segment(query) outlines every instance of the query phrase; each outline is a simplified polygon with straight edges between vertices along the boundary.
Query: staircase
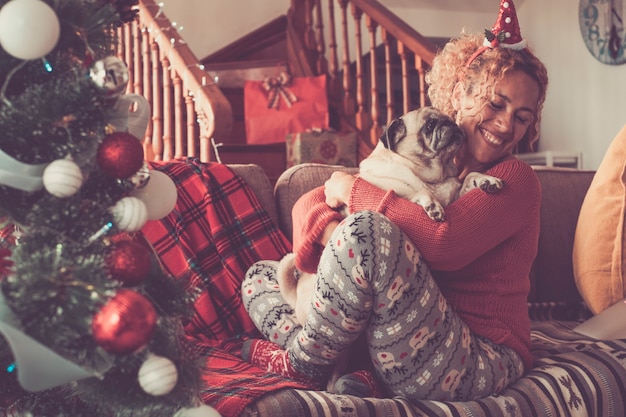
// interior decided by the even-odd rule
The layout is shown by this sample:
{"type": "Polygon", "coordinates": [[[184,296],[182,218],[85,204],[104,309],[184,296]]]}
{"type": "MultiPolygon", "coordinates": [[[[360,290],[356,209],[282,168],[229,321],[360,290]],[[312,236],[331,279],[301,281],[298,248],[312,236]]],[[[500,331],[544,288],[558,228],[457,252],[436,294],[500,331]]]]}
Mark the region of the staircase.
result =
{"type": "Polygon", "coordinates": [[[280,143],[264,145],[246,143],[244,104],[244,84],[246,80],[262,80],[266,77],[277,77],[281,72],[290,71],[286,50],[287,46],[286,32],[287,16],[280,16],[258,29],[253,31],[201,60],[204,69],[213,76],[216,83],[231,105],[233,121],[233,127],[229,136],[215,138],[219,144],[215,152],[222,163],[255,163],[263,166],[271,181],[275,181],[286,167],[286,146],[280,143]]]}
{"type": "Polygon", "coordinates": [[[255,163],[261,165],[273,181],[286,168],[285,144],[259,145],[246,145],[243,104],[243,82],[248,79],[261,79],[288,70],[294,77],[327,74],[329,106],[332,127],[338,130],[358,132],[359,141],[359,160],[369,154],[388,121],[412,109],[427,104],[424,76],[433,59],[436,46],[375,0],[293,0],[287,13],[201,60],[194,56],[154,0],[139,0],[139,20],[118,30],[120,41],[117,53],[128,64],[131,77],[129,92],[143,94],[152,104],[152,121],[143,141],[147,159],[164,160],[182,156],[195,156],[204,161],[218,160],[225,163],[255,163]]]}

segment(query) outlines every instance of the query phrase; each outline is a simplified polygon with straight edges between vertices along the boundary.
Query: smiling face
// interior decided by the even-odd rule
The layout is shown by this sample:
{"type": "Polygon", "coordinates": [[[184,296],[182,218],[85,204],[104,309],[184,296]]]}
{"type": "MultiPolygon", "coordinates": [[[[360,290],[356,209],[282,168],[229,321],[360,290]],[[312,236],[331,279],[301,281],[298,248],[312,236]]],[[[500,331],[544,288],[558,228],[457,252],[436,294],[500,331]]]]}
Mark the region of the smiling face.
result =
{"type": "Polygon", "coordinates": [[[540,92],[537,82],[525,73],[521,71],[510,71],[495,86],[493,96],[485,102],[481,97],[468,96],[462,83],[457,84],[454,91],[453,103],[457,112],[457,122],[465,132],[466,141],[457,164],[462,173],[473,171],[482,171],[493,163],[511,155],[517,145],[525,136],[529,127],[534,123],[537,115],[540,92]]]}

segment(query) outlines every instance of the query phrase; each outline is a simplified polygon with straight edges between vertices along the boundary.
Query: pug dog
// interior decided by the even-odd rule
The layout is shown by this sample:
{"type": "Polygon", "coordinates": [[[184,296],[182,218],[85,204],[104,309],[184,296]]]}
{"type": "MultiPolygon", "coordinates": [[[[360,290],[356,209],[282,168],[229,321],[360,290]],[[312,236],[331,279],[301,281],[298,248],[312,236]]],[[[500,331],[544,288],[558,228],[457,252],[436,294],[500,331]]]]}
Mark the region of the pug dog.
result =
{"type": "Polygon", "coordinates": [[[433,107],[422,107],[392,121],[385,130],[373,152],[359,164],[359,176],[374,185],[385,190],[393,190],[396,194],[422,206],[430,218],[436,221],[445,221],[444,207],[476,187],[490,193],[499,191],[503,186],[503,180],[478,172],[469,173],[462,183],[458,178],[458,172],[453,160],[464,142],[464,132],[450,117],[433,107]]]}
{"type": "MultiPolygon", "coordinates": [[[[454,163],[454,158],[462,146],[464,139],[464,132],[450,117],[433,107],[422,107],[393,120],[386,128],[373,151],[359,165],[359,176],[374,185],[385,190],[392,190],[400,196],[420,205],[431,219],[438,222],[445,221],[445,207],[469,191],[478,188],[489,193],[495,193],[504,187],[502,179],[476,172],[468,174],[462,182],[458,179],[458,171],[454,163]]],[[[311,297],[316,287],[316,275],[299,271],[295,266],[295,254],[289,253],[282,258],[277,268],[277,278],[282,296],[293,308],[298,322],[304,326],[311,304],[311,297]]],[[[345,364],[343,359],[338,361],[326,388],[333,393],[335,380],[340,376],[345,364]]],[[[341,208],[345,215],[345,208],[341,208]]]]}

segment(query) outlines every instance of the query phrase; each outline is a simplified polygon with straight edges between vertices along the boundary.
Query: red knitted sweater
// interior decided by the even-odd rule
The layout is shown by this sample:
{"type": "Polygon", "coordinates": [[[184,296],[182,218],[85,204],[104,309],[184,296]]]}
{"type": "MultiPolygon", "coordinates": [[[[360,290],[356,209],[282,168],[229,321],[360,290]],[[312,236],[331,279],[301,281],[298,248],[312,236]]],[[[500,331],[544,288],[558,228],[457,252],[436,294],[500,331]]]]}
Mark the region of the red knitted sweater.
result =
{"type": "MultiPolygon", "coordinates": [[[[541,195],[541,186],[535,173],[526,163],[514,159],[500,162],[485,173],[504,179],[505,188],[496,194],[488,194],[475,189],[445,208],[445,222],[433,222],[421,207],[397,196],[393,191],[384,191],[359,178],[355,181],[348,204],[350,212],[373,210],[385,215],[409,236],[424,257],[447,300],[472,331],[497,343],[509,346],[522,357],[527,369],[533,364],[530,349],[530,324],[528,315],[527,298],[530,287],[529,274],[532,262],[537,252],[541,195]]],[[[323,248],[314,243],[323,232],[325,225],[332,219],[340,220],[341,216],[326,205],[323,187],[319,187],[302,196],[293,207],[294,231],[293,243],[297,268],[314,273],[323,248]]]]}

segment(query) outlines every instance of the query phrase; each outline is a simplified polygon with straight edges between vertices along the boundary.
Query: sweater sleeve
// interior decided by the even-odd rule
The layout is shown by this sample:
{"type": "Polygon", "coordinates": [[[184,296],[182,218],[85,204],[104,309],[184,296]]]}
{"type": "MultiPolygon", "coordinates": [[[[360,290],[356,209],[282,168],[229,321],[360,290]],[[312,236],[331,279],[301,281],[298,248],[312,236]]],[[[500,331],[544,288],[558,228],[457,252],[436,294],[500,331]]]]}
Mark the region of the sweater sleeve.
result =
{"type": "Polygon", "coordinates": [[[333,220],[342,221],[342,215],[328,206],[325,202],[324,186],[321,186],[306,193],[296,201],[292,209],[293,229],[293,248],[295,255],[295,264],[298,269],[305,272],[315,273],[324,247],[318,243],[325,230],[326,226],[333,220]]]}
{"type": "Polygon", "coordinates": [[[444,271],[460,270],[519,231],[537,218],[541,197],[541,188],[538,178],[530,166],[521,161],[513,159],[499,163],[485,173],[503,179],[506,186],[497,193],[489,194],[477,189],[469,192],[445,208],[445,222],[435,222],[428,217],[422,207],[398,196],[392,191],[384,191],[368,183],[361,178],[357,178],[352,188],[349,203],[350,212],[365,210],[373,210],[382,213],[398,226],[412,240],[432,269],[444,271]]]}

